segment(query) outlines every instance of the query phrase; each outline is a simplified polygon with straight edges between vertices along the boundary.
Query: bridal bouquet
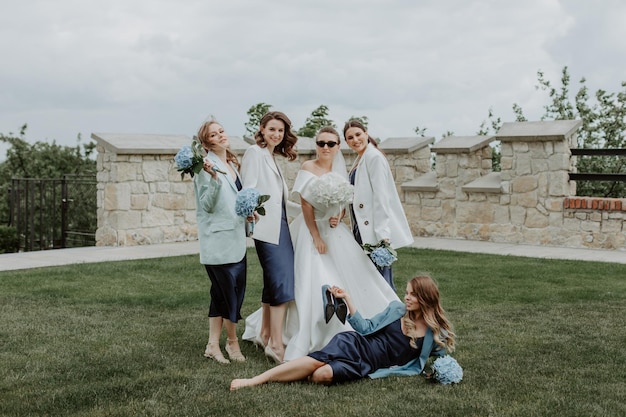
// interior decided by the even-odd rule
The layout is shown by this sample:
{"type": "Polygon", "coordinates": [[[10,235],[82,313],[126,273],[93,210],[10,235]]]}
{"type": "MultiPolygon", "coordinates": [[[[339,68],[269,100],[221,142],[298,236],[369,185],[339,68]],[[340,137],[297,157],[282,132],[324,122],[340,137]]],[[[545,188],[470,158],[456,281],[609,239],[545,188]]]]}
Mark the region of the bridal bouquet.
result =
{"type": "Polygon", "coordinates": [[[332,172],[323,175],[311,183],[311,192],[315,202],[324,206],[329,207],[333,205],[343,206],[352,202],[354,191],[354,187],[344,178],[338,174],[332,172]]]}
{"type": "Polygon", "coordinates": [[[436,359],[430,366],[429,369],[424,371],[427,378],[445,385],[455,383],[459,383],[463,377],[463,370],[456,360],[451,355],[446,355],[436,359]]]}
{"type": "Polygon", "coordinates": [[[361,245],[365,251],[370,257],[375,264],[379,267],[384,267],[391,266],[393,262],[397,261],[397,252],[391,247],[390,243],[385,240],[381,240],[378,244],[373,245],[368,243],[361,245]]]}
{"type": "MultiPolygon", "coordinates": [[[[235,213],[239,216],[247,218],[253,216],[254,210],[260,215],[265,215],[265,209],[262,205],[271,197],[268,195],[261,195],[259,191],[254,188],[243,188],[237,195],[235,205],[235,213]]],[[[250,229],[246,232],[247,236],[252,236],[254,228],[254,220],[250,224],[250,229]]]]}
{"type": "Polygon", "coordinates": [[[200,143],[196,140],[194,140],[191,146],[185,144],[178,152],[174,158],[178,171],[181,172],[181,179],[183,179],[185,173],[189,174],[192,178],[202,170],[204,157],[202,153],[202,149],[200,143]]]}

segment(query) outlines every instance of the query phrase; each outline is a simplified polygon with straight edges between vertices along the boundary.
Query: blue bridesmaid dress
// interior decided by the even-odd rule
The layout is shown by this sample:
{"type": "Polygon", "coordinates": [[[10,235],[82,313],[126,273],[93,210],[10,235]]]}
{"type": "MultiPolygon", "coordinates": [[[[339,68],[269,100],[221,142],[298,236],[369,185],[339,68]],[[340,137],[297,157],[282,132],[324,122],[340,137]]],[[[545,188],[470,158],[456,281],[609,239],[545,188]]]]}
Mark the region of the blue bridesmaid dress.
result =
{"type": "MultiPolygon", "coordinates": [[[[395,290],[395,287],[393,277],[393,272],[391,266],[379,267],[377,264],[376,267],[383,277],[388,284],[395,290]]],[[[350,211],[352,222],[352,230],[355,240],[361,245],[363,244],[352,204],[350,204],[350,211]]],[[[356,168],[350,172],[349,177],[350,182],[354,187],[356,172],[356,168]]],[[[370,243],[379,243],[377,242],[367,242],[370,243]]]]}
{"type": "MultiPolygon", "coordinates": [[[[247,258],[245,254],[243,259],[238,262],[234,263],[218,265],[204,265],[211,282],[210,294],[211,298],[208,317],[221,317],[235,323],[242,318],[241,313],[241,309],[244,299],[246,284],[246,278],[247,258]]],[[[242,185],[237,177],[236,182],[237,189],[241,191],[242,185]]]]}
{"type": "Polygon", "coordinates": [[[420,356],[423,338],[416,339],[416,348],[410,346],[410,338],[402,333],[401,318],[373,333],[365,336],[353,331],[338,333],[323,349],[309,354],[308,356],[319,361],[330,365],[333,371],[333,383],[351,381],[364,378],[378,369],[389,368],[393,366],[401,366],[420,356]]]}
{"type": "Polygon", "coordinates": [[[278,245],[258,240],[254,240],[256,249],[263,271],[263,278],[264,284],[261,301],[272,306],[277,306],[295,299],[294,285],[294,251],[288,223],[285,205],[283,201],[282,210],[280,232],[278,245]]]}

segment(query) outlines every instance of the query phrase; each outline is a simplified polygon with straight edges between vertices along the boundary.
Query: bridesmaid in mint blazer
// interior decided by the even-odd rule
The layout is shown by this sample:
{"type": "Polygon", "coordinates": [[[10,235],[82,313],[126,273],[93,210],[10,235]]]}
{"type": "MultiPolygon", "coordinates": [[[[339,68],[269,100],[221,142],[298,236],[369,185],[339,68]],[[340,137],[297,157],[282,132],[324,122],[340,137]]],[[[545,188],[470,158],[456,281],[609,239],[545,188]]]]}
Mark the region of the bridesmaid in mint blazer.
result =
{"type": "Polygon", "coordinates": [[[227,342],[225,348],[231,360],[241,362],[246,361],[240,349],[236,332],[236,323],[242,318],[240,311],[244,298],[246,283],[246,254],[245,219],[235,214],[235,204],[238,191],[243,187],[238,171],[240,165],[236,156],[229,150],[229,139],[221,125],[214,120],[210,120],[202,125],[197,136],[207,155],[204,160],[203,170],[194,177],[198,235],[200,246],[200,262],[204,264],[211,283],[209,315],[209,340],[203,355],[220,363],[229,363],[221,351],[219,343],[223,326],[227,334],[227,342]]]}

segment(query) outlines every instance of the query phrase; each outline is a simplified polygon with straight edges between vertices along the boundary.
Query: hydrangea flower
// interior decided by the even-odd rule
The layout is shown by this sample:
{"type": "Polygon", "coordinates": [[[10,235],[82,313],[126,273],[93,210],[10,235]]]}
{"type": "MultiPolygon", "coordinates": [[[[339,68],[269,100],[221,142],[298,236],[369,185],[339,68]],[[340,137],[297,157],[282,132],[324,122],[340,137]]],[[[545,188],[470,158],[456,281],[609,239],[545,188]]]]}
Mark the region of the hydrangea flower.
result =
{"type": "Polygon", "coordinates": [[[253,188],[244,188],[237,194],[235,206],[235,211],[237,215],[243,217],[247,217],[251,216],[259,204],[259,199],[260,195],[259,191],[253,188]]]}
{"type": "Polygon", "coordinates": [[[183,169],[191,167],[193,163],[193,158],[194,156],[192,148],[188,145],[184,145],[179,151],[174,158],[178,169],[183,169]]]}
{"type": "Polygon", "coordinates": [[[203,166],[203,157],[200,143],[194,140],[191,146],[187,145],[182,146],[174,158],[177,168],[177,170],[181,172],[181,179],[184,178],[184,174],[187,173],[192,177],[200,172],[203,166]]]}
{"type": "Polygon", "coordinates": [[[366,243],[362,245],[363,249],[370,257],[375,264],[379,267],[384,267],[391,266],[391,264],[397,260],[397,253],[391,246],[390,242],[385,240],[381,240],[378,244],[372,244],[366,243]]]}
{"type": "Polygon", "coordinates": [[[463,377],[463,371],[456,359],[449,355],[446,355],[435,360],[433,364],[434,376],[435,379],[442,384],[446,384],[459,383],[463,377]]]}
{"type": "MultiPolygon", "coordinates": [[[[265,208],[263,207],[263,203],[270,199],[270,195],[261,195],[258,190],[251,188],[243,188],[237,195],[235,205],[235,211],[238,216],[245,217],[247,218],[253,215],[255,210],[260,215],[265,215],[265,208]]],[[[254,220],[246,224],[246,235],[249,237],[253,235],[254,227],[254,220]]]]}
{"type": "Polygon", "coordinates": [[[378,247],[371,252],[370,256],[372,260],[377,266],[382,267],[391,266],[393,262],[397,261],[397,257],[392,254],[386,247],[378,247]]]}
{"type": "Polygon", "coordinates": [[[346,205],[352,202],[354,190],[354,187],[345,179],[338,174],[331,172],[323,175],[311,183],[311,190],[313,201],[328,208],[333,205],[346,205]]]}

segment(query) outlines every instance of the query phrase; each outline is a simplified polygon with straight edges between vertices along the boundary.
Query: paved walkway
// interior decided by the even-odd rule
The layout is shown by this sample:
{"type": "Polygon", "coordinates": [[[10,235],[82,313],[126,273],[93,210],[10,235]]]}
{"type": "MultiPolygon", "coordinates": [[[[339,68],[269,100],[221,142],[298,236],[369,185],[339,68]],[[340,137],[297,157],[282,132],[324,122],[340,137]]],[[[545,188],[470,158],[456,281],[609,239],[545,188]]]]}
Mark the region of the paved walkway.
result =
{"type": "MultiPolygon", "coordinates": [[[[73,264],[155,258],[193,254],[198,254],[198,241],[154,245],[119,247],[89,247],[28,252],[9,254],[0,254],[0,271],[15,270],[73,264]]],[[[521,245],[475,241],[434,238],[416,238],[413,247],[464,252],[519,256],[538,258],[583,260],[626,264],[626,250],[611,250],[579,249],[543,246],[521,245]]]]}

